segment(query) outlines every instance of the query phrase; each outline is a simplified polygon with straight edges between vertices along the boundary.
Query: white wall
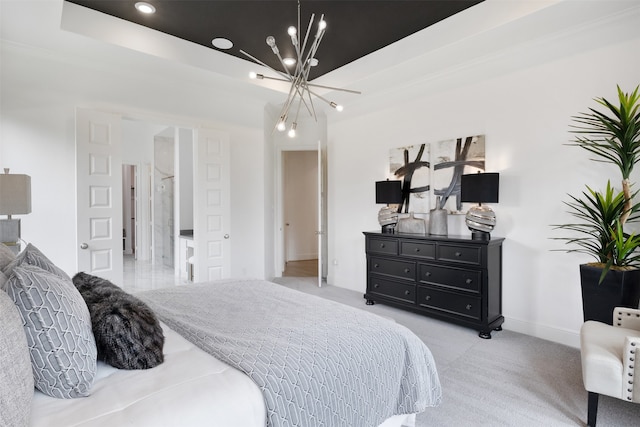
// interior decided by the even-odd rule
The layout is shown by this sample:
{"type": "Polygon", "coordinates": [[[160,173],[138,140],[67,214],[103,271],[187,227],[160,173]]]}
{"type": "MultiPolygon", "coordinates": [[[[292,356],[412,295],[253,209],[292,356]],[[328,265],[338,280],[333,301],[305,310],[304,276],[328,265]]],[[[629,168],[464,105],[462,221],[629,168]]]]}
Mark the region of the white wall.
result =
{"type": "MultiPolygon", "coordinates": [[[[231,271],[234,276],[264,277],[264,254],[263,189],[262,102],[237,99],[214,85],[209,86],[197,80],[167,78],[160,72],[152,75],[133,58],[125,69],[120,64],[83,62],[83,50],[72,56],[4,41],[1,46],[1,72],[0,167],[10,167],[12,172],[30,174],[32,179],[32,213],[22,217],[22,239],[33,243],[69,274],[76,273],[75,153],[74,126],[75,108],[79,106],[123,113],[128,117],[188,127],[206,126],[228,131],[231,138],[231,166],[232,218],[231,271]],[[243,110],[254,118],[255,126],[238,125],[227,119],[230,109],[243,110]]],[[[188,77],[192,71],[187,67],[158,61],[157,66],[188,77]]]]}
{"type": "MultiPolygon", "coordinates": [[[[582,319],[578,264],[591,260],[587,257],[551,251],[564,246],[550,238],[559,236],[550,225],[570,221],[562,203],[568,193],[575,194],[583,191],[586,184],[602,190],[609,178],[620,189],[619,173],[615,167],[589,161],[585,150],[564,145],[570,140],[569,127],[571,116],[596,105],[591,99],[602,96],[616,101],[616,84],[631,92],[640,82],[640,33],[634,16],[619,16],[558,37],[482,61],[412,86],[404,93],[376,99],[379,111],[329,124],[329,176],[330,260],[336,260],[328,281],[335,285],[363,292],[366,286],[366,264],[362,231],[379,229],[373,182],[387,177],[389,149],[405,145],[425,143],[478,134],[486,134],[486,169],[501,173],[500,203],[493,206],[499,220],[493,235],[506,237],[503,249],[503,312],[506,319],[504,327],[576,346],[582,319]],[[400,95],[405,95],[402,102],[389,102],[400,95]]],[[[449,233],[470,235],[461,216],[449,216],[449,233]]],[[[639,182],[640,170],[634,172],[633,181],[639,182]]]]}

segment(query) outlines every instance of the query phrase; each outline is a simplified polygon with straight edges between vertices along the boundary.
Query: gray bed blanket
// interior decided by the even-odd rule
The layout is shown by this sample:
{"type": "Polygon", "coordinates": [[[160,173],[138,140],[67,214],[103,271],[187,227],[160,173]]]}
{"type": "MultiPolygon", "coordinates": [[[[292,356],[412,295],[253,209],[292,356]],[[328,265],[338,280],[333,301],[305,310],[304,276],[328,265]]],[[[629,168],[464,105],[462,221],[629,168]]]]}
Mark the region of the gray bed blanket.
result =
{"type": "Polygon", "coordinates": [[[267,426],[284,426],[369,427],[377,426],[392,415],[419,413],[441,402],[441,388],[434,361],[429,350],[420,339],[405,327],[371,313],[261,280],[223,280],[207,283],[153,290],[135,294],[153,308],[161,320],[184,337],[220,360],[246,373],[262,390],[267,410],[267,426]]]}

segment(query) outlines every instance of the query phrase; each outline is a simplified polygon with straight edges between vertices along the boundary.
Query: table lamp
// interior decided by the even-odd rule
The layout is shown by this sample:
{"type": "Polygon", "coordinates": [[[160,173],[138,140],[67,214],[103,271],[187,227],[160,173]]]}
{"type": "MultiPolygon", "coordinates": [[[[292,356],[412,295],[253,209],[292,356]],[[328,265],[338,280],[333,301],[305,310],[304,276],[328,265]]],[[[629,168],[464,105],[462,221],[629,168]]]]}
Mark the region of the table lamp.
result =
{"type": "Polygon", "coordinates": [[[478,206],[471,207],[467,212],[465,221],[472,234],[472,239],[477,240],[490,240],[490,233],[496,225],[496,216],[492,209],[481,203],[498,203],[499,185],[499,173],[478,173],[476,174],[467,174],[461,176],[461,202],[469,202],[478,203],[478,206]]]}
{"type": "Polygon", "coordinates": [[[4,168],[4,174],[0,174],[0,215],[7,215],[7,219],[0,219],[0,242],[6,245],[16,254],[20,252],[20,219],[12,219],[12,215],[21,215],[31,213],[31,180],[30,176],[22,174],[10,174],[8,168],[4,168]]]}
{"type": "Polygon", "coordinates": [[[393,233],[398,219],[398,214],[397,209],[388,205],[396,205],[402,203],[402,182],[398,180],[392,181],[388,180],[376,182],[376,204],[387,204],[379,212],[378,219],[382,229],[382,233],[393,233]]]}

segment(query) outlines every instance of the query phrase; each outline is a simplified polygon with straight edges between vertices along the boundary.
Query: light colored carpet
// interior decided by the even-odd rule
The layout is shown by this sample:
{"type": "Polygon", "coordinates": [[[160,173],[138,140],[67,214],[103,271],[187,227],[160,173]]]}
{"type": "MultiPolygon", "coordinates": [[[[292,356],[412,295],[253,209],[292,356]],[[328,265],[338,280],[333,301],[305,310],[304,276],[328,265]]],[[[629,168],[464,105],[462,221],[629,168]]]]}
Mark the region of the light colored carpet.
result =
{"type": "MultiPolygon", "coordinates": [[[[391,318],[409,328],[427,344],[434,356],[443,390],[443,403],[417,416],[416,427],[457,426],[586,426],[587,394],[582,385],[580,355],[577,349],[506,330],[492,333],[492,340],[479,339],[476,331],[380,304],[366,306],[363,294],[333,286],[316,287],[316,278],[302,278],[284,277],[273,280],[288,287],[353,306],[391,318]]],[[[640,405],[600,396],[598,427],[640,427],[640,405]]]]}

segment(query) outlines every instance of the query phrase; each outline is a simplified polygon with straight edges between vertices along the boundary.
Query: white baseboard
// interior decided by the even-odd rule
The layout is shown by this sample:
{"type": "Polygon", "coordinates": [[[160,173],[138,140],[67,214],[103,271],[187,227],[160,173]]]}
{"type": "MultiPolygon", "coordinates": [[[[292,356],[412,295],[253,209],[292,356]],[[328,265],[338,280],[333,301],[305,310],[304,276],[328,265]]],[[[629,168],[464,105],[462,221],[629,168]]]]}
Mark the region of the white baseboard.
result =
{"type": "Polygon", "coordinates": [[[502,326],[506,330],[517,332],[543,339],[572,347],[576,348],[580,348],[580,338],[579,333],[580,332],[557,328],[505,317],[505,321],[502,326]]]}

